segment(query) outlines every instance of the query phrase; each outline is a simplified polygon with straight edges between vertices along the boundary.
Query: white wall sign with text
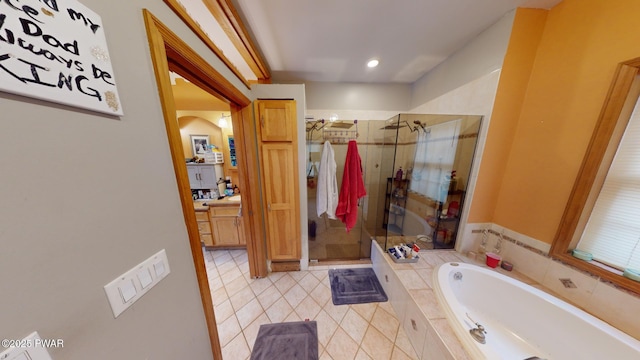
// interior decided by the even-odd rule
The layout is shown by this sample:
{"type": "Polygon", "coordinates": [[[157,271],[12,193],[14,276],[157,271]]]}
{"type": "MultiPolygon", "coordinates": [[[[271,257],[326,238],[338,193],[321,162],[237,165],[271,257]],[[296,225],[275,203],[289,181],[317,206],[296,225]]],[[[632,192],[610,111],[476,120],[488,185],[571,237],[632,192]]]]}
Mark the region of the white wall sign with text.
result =
{"type": "Polygon", "coordinates": [[[75,0],[0,0],[0,91],[12,93],[114,115],[123,115],[107,47],[105,35],[100,16],[75,0]]]}

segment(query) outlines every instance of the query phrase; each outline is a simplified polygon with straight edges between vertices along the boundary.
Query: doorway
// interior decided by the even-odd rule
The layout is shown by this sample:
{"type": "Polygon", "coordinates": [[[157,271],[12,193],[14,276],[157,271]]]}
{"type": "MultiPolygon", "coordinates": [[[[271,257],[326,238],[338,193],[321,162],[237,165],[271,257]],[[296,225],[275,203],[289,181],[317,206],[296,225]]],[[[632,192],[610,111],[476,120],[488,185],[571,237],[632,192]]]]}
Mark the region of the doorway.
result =
{"type": "Polygon", "coordinates": [[[238,181],[243,192],[243,212],[246,216],[243,230],[247,243],[247,252],[249,259],[250,273],[252,277],[264,277],[267,272],[265,251],[263,241],[258,241],[260,234],[264,234],[263,226],[259,214],[259,195],[250,189],[260,189],[257,180],[249,177],[249,168],[255,167],[256,159],[251,148],[243,139],[251,139],[253,128],[253,117],[249,99],[188,46],[176,35],[147,10],[143,10],[152,59],[159,92],[173,165],[179,192],[192,255],[214,358],[221,359],[222,355],[216,324],[212,298],[209,286],[194,208],[192,195],[185,163],[185,157],[177,119],[175,102],[173,97],[169,72],[172,71],[189,80],[220,100],[229,104],[230,116],[233,125],[238,165],[238,181]]]}

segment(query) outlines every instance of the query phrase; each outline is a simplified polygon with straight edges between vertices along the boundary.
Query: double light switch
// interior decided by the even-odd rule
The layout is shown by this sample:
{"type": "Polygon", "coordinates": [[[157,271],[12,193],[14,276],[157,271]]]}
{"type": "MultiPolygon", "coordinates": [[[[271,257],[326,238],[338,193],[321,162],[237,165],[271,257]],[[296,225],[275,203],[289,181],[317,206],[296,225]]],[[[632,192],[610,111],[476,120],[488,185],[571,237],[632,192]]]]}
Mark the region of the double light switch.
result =
{"type": "Polygon", "coordinates": [[[144,261],[104,286],[104,289],[111,306],[114,316],[117,317],[149,290],[170,273],[170,269],[165,250],[164,249],[144,261]]]}

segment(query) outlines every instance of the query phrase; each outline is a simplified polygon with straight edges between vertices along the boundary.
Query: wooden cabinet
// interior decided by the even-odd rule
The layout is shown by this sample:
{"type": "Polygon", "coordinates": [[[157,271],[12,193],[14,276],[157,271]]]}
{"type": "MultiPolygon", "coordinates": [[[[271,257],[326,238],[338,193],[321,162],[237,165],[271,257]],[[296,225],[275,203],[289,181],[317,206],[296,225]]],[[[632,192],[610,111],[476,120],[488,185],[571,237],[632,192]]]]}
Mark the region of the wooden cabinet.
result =
{"type": "Polygon", "coordinates": [[[296,113],[296,104],[294,100],[257,100],[254,105],[256,115],[259,121],[257,128],[260,153],[260,170],[262,177],[263,205],[266,222],[267,244],[269,258],[273,261],[292,261],[299,260],[301,256],[301,244],[299,202],[297,134],[296,113]]]}
{"type": "Polygon", "coordinates": [[[213,235],[213,246],[219,247],[242,246],[246,246],[246,241],[244,235],[242,218],[240,212],[240,205],[236,206],[232,206],[214,207],[210,208],[210,218],[213,235]]]}
{"type": "Polygon", "coordinates": [[[215,169],[213,164],[187,164],[187,168],[189,179],[191,189],[212,189],[217,188],[217,185],[215,169]]]}
{"type": "Polygon", "coordinates": [[[296,135],[296,116],[295,101],[291,100],[258,100],[256,103],[258,108],[257,111],[260,130],[260,138],[262,142],[294,142],[296,135]]]}
{"type": "Polygon", "coordinates": [[[213,246],[213,239],[211,230],[211,226],[209,218],[209,211],[196,211],[196,218],[201,242],[206,246],[213,246]]]}
{"type": "Polygon", "coordinates": [[[294,159],[294,152],[291,144],[269,143],[263,145],[263,164],[265,180],[265,196],[267,204],[267,228],[271,260],[291,260],[300,258],[300,240],[298,234],[298,198],[293,190],[297,181],[296,172],[293,168],[297,163],[294,159]]]}

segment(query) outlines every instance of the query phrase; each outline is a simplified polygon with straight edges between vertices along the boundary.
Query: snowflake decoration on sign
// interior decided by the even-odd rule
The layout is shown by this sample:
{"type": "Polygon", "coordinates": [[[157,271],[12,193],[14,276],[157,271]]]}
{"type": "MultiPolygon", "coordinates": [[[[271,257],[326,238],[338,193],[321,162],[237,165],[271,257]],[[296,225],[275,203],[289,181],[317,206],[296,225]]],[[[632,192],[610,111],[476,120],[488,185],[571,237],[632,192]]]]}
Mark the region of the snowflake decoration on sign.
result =
{"type": "Polygon", "coordinates": [[[109,61],[109,57],[107,51],[97,46],[96,46],[91,49],[91,54],[97,59],[103,62],[107,62],[109,61]]]}

